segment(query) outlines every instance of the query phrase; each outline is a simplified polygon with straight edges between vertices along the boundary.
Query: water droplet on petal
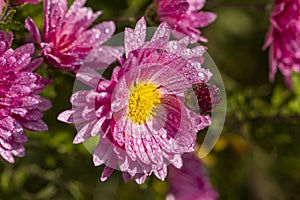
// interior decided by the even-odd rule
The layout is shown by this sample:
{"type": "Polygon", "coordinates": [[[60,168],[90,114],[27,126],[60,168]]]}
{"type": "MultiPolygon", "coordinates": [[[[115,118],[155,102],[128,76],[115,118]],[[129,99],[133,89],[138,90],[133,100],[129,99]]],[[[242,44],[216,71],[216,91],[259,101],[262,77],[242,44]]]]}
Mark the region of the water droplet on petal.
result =
{"type": "Polygon", "coordinates": [[[178,47],[177,44],[173,44],[172,48],[175,50],[177,50],[178,47]]]}
{"type": "Polygon", "coordinates": [[[106,28],[104,32],[107,34],[111,33],[110,32],[110,29],[108,28],[106,28]]]}

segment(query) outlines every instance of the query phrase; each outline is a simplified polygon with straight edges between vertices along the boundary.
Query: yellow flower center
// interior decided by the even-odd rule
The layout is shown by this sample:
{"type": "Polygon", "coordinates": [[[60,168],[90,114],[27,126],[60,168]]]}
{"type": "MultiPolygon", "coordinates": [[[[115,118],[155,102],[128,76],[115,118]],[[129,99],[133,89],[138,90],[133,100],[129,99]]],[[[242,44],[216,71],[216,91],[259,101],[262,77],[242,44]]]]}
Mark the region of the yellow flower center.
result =
{"type": "Polygon", "coordinates": [[[130,88],[130,92],[128,104],[128,115],[134,123],[141,125],[150,120],[155,115],[154,110],[157,106],[157,104],[161,103],[161,96],[162,96],[160,91],[155,84],[151,83],[139,83],[141,84],[136,84],[131,86],[130,88]]]}

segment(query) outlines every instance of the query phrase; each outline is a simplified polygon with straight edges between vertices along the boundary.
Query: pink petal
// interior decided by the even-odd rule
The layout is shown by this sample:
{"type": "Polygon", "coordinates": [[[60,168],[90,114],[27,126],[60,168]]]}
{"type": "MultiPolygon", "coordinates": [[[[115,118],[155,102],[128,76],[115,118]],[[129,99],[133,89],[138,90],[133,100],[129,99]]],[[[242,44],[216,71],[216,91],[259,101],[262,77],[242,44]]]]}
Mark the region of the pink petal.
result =
{"type": "Polygon", "coordinates": [[[137,49],[144,44],[146,37],[146,22],[143,16],[136,24],[136,26],[134,30],[133,30],[129,28],[125,28],[125,36],[124,34],[125,39],[124,43],[125,47],[125,53],[127,58],[129,53],[130,52],[137,49]]]}
{"type": "Polygon", "coordinates": [[[59,116],[57,118],[58,120],[69,124],[74,123],[74,119],[73,117],[74,111],[72,110],[67,110],[59,114],[59,116]]]}
{"type": "Polygon", "coordinates": [[[114,169],[107,166],[104,167],[100,180],[101,178],[101,181],[104,181],[102,182],[106,181],[109,176],[113,173],[114,169]]]}
{"type": "Polygon", "coordinates": [[[37,26],[34,22],[29,16],[27,19],[26,17],[25,24],[25,28],[30,32],[33,37],[34,41],[38,44],[42,43],[41,42],[41,38],[39,30],[37,26]]]}

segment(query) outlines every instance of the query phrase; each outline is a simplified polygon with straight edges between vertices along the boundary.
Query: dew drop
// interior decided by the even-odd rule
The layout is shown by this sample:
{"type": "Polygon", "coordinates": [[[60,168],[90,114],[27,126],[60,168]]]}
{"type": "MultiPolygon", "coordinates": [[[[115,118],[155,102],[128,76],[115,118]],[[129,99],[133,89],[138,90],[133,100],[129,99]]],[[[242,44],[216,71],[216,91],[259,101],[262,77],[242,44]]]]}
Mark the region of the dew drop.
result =
{"type": "Polygon", "coordinates": [[[173,44],[172,48],[175,50],[179,49],[178,48],[177,44],[173,44]]]}
{"type": "Polygon", "coordinates": [[[108,28],[106,28],[104,32],[106,33],[104,34],[109,34],[110,33],[110,29],[108,28]]]}
{"type": "Polygon", "coordinates": [[[203,80],[205,78],[203,73],[201,71],[199,74],[198,72],[198,77],[203,80]]]}

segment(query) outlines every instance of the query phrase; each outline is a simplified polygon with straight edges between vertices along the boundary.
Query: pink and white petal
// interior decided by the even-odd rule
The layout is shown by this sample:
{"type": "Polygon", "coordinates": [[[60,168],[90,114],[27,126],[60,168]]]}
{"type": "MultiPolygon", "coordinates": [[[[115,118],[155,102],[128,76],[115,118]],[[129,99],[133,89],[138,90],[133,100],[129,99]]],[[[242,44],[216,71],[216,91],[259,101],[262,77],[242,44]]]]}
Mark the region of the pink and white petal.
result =
{"type": "Polygon", "coordinates": [[[86,0],[75,0],[71,6],[69,10],[67,16],[66,14],[67,18],[70,14],[71,13],[76,13],[78,9],[82,8],[86,2],[86,0]]]}
{"type": "Polygon", "coordinates": [[[167,175],[167,166],[165,165],[162,166],[164,167],[158,170],[153,171],[155,176],[159,179],[163,181],[164,181],[167,175]]]}
{"type": "Polygon", "coordinates": [[[136,24],[136,26],[134,30],[133,30],[129,28],[125,28],[124,38],[124,42],[125,50],[126,57],[128,57],[129,52],[133,51],[137,49],[142,46],[145,42],[146,36],[146,22],[143,16],[136,24]]]}
{"type": "Polygon", "coordinates": [[[85,141],[89,138],[91,137],[90,133],[92,129],[96,122],[97,121],[94,121],[90,122],[84,125],[78,132],[75,137],[73,141],[73,144],[77,144],[81,143],[85,141]]]}
{"type": "Polygon", "coordinates": [[[103,182],[106,181],[109,176],[113,173],[114,169],[110,167],[106,166],[105,166],[102,172],[101,178],[99,179],[103,182]]]}
{"type": "Polygon", "coordinates": [[[159,25],[152,38],[151,37],[150,46],[149,44],[148,48],[161,48],[165,46],[169,40],[171,32],[170,28],[167,24],[167,23],[164,22],[159,25]]]}
{"type": "Polygon", "coordinates": [[[13,147],[10,141],[7,141],[3,139],[0,137],[0,147],[5,148],[3,149],[11,151],[13,148],[13,147]]]}
{"type": "Polygon", "coordinates": [[[70,124],[74,123],[74,120],[73,115],[75,111],[73,110],[67,110],[59,114],[59,116],[57,118],[59,121],[70,124]]]}
{"type": "Polygon", "coordinates": [[[138,173],[140,174],[136,174],[134,177],[137,184],[143,184],[145,181],[147,177],[147,175],[142,173],[138,173]]]}
{"type": "Polygon", "coordinates": [[[91,90],[82,90],[78,91],[71,96],[70,101],[71,102],[73,106],[82,107],[86,106],[87,102],[86,98],[90,91],[91,90]]]}
{"type": "Polygon", "coordinates": [[[117,149],[118,153],[117,152],[118,156],[118,165],[120,169],[120,171],[125,172],[127,171],[129,167],[129,163],[130,161],[128,160],[128,156],[124,154],[126,154],[123,149],[117,149]]]}
{"type": "Polygon", "coordinates": [[[92,50],[84,61],[83,66],[87,67],[91,67],[95,69],[105,69],[111,64],[116,61],[123,55],[124,49],[123,47],[119,47],[103,46],[99,46],[101,47],[97,47],[92,50]]]}
{"type": "Polygon", "coordinates": [[[14,159],[13,155],[11,151],[8,151],[4,149],[0,146],[0,154],[2,158],[3,158],[10,163],[14,163],[15,160],[14,159]]]}
{"type": "Polygon", "coordinates": [[[105,164],[111,167],[113,166],[108,165],[109,160],[114,158],[111,157],[114,157],[114,153],[113,149],[112,144],[108,139],[102,138],[101,138],[99,143],[97,146],[95,151],[93,155],[93,161],[95,166],[99,166],[103,164],[105,164]]]}
{"type": "Polygon", "coordinates": [[[162,152],[159,146],[153,137],[151,135],[151,139],[145,139],[144,138],[143,143],[146,149],[147,153],[148,156],[155,165],[160,166],[163,164],[163,158],[161,152],[162,152]]]}
{"type": "Polygon", "coordinates": [[[106,118],[102,117],[104,118],[101,118],[98,120],[97,121],[91,130],[91,131],[90,135],[93,136],[95,136],[101,133],[102,132],[101,128],[106,118]]]}
{"type": "Polygon", "coordinates": [[[168,42],[166,47],[165,49],[170,52],[175,53],[180,53],[185,50],[188,45],[189,45],[190,41],[189,37],[185,37],[179,40],[180,41],[175,40],[171,41],[168,42]]]}
{"type": "Polygon", "coordinates": [[[193,11],[197,11],[203,8],[206,2],[206,0],[188,0],[188,2],[190,6],[189,5],[189,10],[193,11]]]}
{"type": "Polygon", "coordinates": [[[137,138],[133,138],[133,143],[136,148],[136,153],[139,159],[143,164],[144,165],[146,164],[147,166],[151,162],[148,156],[145,148],[143,142],[144,139],[142,138],[144,133],[143,131],[149,132],[147,130],[143,128],[139,128],[139,127],[133,125],[133,130],[138,137],[137,138]]]}
{"type": "Polygon", "coordinates": [[[163,151],[162,153],[164,157],[165,158],[175,167],[179,169],[183,166],[183,161],[180,154],[170,154],[166,152],[163,151]]]}
{"type": "Polygon", "coordinates": [[[24,157],[25,155],[25,146],[24,148],[23,144],[19,144],[21,145],[15,145],[14,150],[12,150],[12,154],[15,156],[20,157],[24,157]]]}

